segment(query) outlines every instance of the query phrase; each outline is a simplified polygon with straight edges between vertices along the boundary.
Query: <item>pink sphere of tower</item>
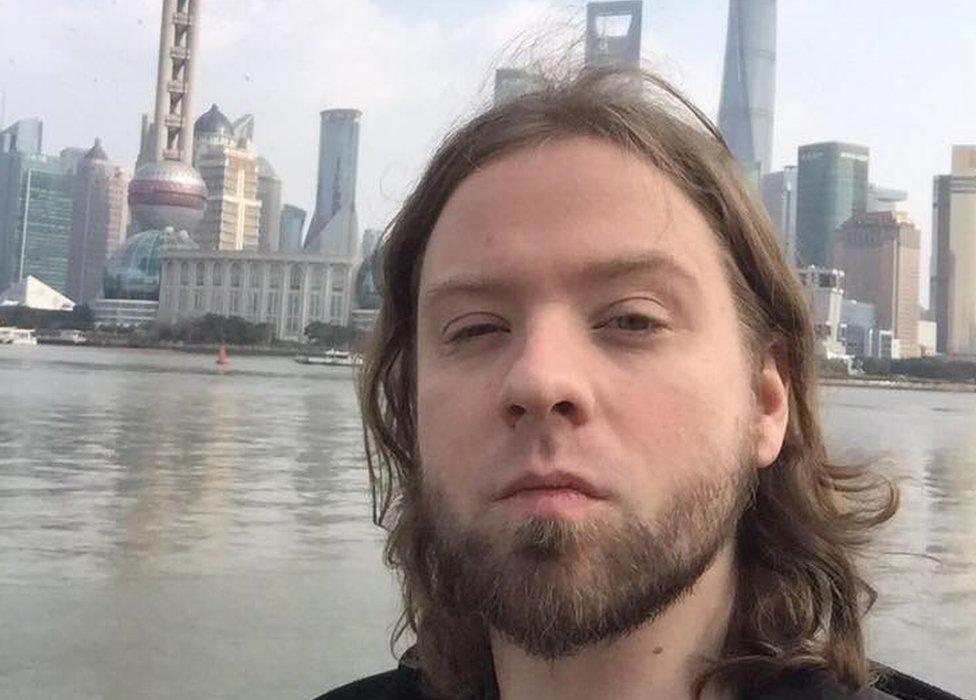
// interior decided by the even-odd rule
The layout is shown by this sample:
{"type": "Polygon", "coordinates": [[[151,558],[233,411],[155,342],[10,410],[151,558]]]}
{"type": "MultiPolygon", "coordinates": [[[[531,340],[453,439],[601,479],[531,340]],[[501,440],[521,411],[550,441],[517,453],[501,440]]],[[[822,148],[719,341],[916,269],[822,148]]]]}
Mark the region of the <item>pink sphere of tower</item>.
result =
{"type": "Polygon", "coordinates": [[[139,223],[139,230],[172,228],[192,233],[203,216],[207,193],[205,183],[195,168],[180,161],[167,160],[143,164],[137,169],[129,186],[128,200],[134,219],[139,223]]]}

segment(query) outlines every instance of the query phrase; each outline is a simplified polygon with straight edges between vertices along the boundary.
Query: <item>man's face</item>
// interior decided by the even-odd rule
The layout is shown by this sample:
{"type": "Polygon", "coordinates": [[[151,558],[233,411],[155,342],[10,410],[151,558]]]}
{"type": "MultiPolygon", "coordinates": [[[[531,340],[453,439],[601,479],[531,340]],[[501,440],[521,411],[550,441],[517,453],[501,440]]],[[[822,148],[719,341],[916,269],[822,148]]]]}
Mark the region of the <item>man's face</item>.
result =
{"type": "Polygon", "coordinates": [[[433,231],[423,261],[418,300],[417,363],[418,438],[428,513],[451,557],[477,556],[459,575],[476,578],[503,571],[493,590],[472,584],[484,596],[505,597],[496,586],[508,586],[514,597],[529,581],[578,601],[582,589],[594,598],[591,612],[607,605],[607,574],[617,561],[625,578],[635,558],[651,569],[641,584],[667,596],[641,614],[655,613],[692,583],[731,534],[754,468],[772,460],[756,452],[756,432],[764,430],[754,391],[755,369],[747,354],[715,234],[691,202],[660,173],[639,159],[597,139],[574,138],[509,155],[469,176],[449,199],[433,231]]]}

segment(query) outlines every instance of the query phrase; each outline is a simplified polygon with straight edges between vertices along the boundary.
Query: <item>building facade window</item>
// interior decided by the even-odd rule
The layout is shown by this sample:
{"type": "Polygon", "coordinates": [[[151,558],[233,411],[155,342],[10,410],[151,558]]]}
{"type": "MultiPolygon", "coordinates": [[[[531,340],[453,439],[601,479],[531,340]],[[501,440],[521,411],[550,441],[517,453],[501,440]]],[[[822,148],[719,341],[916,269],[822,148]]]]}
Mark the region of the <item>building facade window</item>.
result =
{"type": "Polygon", "coordinates": [[[203,308],[203,291],[200,289],[195,289],[193,293],[193,311],[201,311],[203,308]]]}
{"type": "Polygon", "coordinates": [[[184,287],[180,289],[179,295],[179,299],[178,310],[183,311],[187,310],[188,306],[188,290],[184,287]]]}
{"type": "Polygon", "coordinates": [[[180,268],[180,282],[181,286],[189,286],[189,263],[186,261],[182,261],[180,268]]]}
{"type": "Polygon", "coordinates": [[[239,289],[241,285],[241,267],[239,263],[236,262],[231,264],[230,273],[230,284],[233,289],[239,289]]]}
{"type": "Polygon", "coordinates": [[[205,265],[202,261],[196,263],[196,267],[195,282],[196,286],[203,286],[205,277],[205,265]]]}
{"type": "Polygon", "coordinates": [[[284,271],[282,264],[273,264],[270,269],[269,287],[273,289],[279,289],[282,287],[284,271]]]}
{"type": "Polygon", "coordinates": [[[212,291],[210,310],[211,312],[219,315],[223,315],[223,294],[218,288],[212,291]]]}
{"type": "Polygon", "coordinates": [[[342,302],[343,300],[341,294],[332,294],[331,299],[330,318],[333,323],[342,323],[342,302]]]}
{"type": "Polygon", "coordinates": [[[212,286],[218,287],[222,285],[223,271],[223,266],[218,262],[213,263],[212,278],[212,286]]]}
{"type": "Polygon", "coordinates": [[[229,296],[229,315],[238,315],[240,312],[240,293],[236,291],[232,291],[229,296]]]}
{"type": "Polygon", "coordinates": [[[296,335],[302,331],[301,326],[301,293],[298,291],[290,291],[288,297],[286,328],[286,332],[290,335],[296,335]]]}

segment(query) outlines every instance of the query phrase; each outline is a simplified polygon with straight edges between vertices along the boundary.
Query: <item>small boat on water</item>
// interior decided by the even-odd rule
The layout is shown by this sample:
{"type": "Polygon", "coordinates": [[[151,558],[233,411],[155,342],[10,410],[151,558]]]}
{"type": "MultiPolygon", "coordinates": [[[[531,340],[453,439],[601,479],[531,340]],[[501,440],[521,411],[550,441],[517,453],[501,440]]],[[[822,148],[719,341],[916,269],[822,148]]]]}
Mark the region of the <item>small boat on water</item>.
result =
{"type": "Polygon", "coordinates": [[[69,345],[74,346],[88,344],[88,338],[84,331],[73,329],[43,329],[37,331],[37,342],[40,344],[69,345]]]}
{"type": "Polygon", "coordinates": [[[329,350],[321,355],[298,355],[293,358],[295,362],[307,365],[344,366],[358,366],[362,365],[362,356],[345,351],[329,350]]]}
{"type": "Polygon", "coordinates": [[[37,340],[34,329],[25,329],[13,327],[0,327],[0,345],[37,345],[37,340]]]}

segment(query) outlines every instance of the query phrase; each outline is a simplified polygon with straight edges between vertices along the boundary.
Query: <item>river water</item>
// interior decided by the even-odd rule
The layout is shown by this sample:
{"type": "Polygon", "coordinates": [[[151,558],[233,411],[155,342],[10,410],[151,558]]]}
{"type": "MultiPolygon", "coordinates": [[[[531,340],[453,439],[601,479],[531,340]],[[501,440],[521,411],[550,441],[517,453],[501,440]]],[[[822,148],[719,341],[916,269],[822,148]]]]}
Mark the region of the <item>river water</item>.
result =
{"type": "MultiPolygon", "coordinates": [[[[232,357],[229,372],[218,373],[211,357],[179,352],[43,347],[0,347],[0,698],[308,698],[339,683],[393,666],[388,638],[398,611],[395,583],[380,561],[382,534],[370,524],[365,473],[360,460],[360,429],[350,369],[300,366],[287,358],[232,357]]],[[[830,444],[837,457],[872,461],[902,485],[901,513],[880,533],[867,564],[881,598],[868,619],[871,655],[967,697],[976,697],[976,395],[829,387],[823,409],[830,444]]]]}

